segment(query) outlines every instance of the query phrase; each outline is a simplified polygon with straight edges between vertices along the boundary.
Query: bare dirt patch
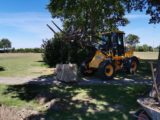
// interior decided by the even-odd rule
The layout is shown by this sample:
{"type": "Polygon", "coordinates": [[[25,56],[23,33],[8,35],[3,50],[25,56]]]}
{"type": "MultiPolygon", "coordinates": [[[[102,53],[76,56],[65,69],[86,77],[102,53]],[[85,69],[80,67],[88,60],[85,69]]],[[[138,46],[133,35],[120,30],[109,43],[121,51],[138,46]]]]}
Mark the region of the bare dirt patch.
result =
{"type": "Polygon", "coordinates": [[[27,109],[19,109],[15,107],[8,107],[1,105],[0,108],[0,120],[43,120],[42,114],[41,116],[40,113],[36,111],[27,109]]]}

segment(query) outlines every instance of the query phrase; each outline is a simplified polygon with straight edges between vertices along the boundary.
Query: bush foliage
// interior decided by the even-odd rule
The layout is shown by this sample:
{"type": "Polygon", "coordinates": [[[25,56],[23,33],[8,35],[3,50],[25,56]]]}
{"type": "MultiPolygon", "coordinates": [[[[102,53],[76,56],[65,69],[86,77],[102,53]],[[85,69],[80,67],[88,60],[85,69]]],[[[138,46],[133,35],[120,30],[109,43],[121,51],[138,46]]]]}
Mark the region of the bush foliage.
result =
{"type": "Polygon", "coordinates": [[[20,48],[18,49],[12,48],[8,49],[4,49],[6,50],[2,49],[1,48],[0,53],[42,53],[42,49],[40,48],[20,48]]]}
{"type": "Polygon", "coordinates": [[[42,46],[43,52],[42,57],[43,55],[43,60],[50,66],[55,66],[56,64],[63,63],[75,63],[79,65],[82,63],[82,62],[87,56],[89,52],[89,50],[85,49],[82,48],[79,43],[75,42],[67,42],[62,40],[55,37],[55,38],[44,40],[42,46]]]}

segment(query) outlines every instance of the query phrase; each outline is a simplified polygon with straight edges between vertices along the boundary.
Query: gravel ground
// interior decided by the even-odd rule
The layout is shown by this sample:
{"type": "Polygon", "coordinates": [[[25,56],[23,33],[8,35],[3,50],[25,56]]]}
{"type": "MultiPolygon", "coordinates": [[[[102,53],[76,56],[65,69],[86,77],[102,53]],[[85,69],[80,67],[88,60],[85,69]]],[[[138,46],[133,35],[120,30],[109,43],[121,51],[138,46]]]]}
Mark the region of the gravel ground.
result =
{"type": "MultiPolygon", "coordinates": [[[[139,80],[133,79],[122,78],[124,79],[115,78],[114,80],[102,80],[98,78],[94,77],[86,77],[79,79],[77,83],[74,84],[83,85],[95,85],[99,84],[97,85],[106,84],[119,85],[136,84],[144,84],[151,85],[152,83],[153,82],[149,79],[137,79],[139,80]]],[[[35,78],[30,77],[22,78],[1,78],[0,76],[0,84],[10,85],[27,84],[61,84],[61,82],[56,80],[55,77],[51,77],[35,78]]]]}
{"type": "Polygon", "coordinates": [[[102,80],[98,78],[92,77],[94,78],[82,78],[82,82],[81,80],[78,84],[81,85],[87,85],[96,84],[94,85],[99,84],[108,84],[117,85],[121,85],[136,84],[141,84],[145,85],[143,84],[150,85],[152,84],[152,81],[148,79],[149,80],[144,79],[146,80],[142,79],[143,80],[130,79],[126,79],[128,78],[120,79],[116,78],[113,80],[102,80]]]}

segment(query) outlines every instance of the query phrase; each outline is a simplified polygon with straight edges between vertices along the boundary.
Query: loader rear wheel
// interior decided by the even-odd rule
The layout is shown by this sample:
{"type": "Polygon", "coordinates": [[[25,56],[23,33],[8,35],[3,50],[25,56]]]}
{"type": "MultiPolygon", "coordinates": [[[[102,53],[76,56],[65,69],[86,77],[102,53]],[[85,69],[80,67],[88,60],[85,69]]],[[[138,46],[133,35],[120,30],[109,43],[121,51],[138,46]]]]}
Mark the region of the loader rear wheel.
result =
{"type": "Polygon", "coordinates": [[[99,72],[99,76],[104,79],[107,79],[108,80],[113,78],[115,71],[114,66],[111,62],[105,61],[105,62],[101,64],[99,70],[100,68],[99,72]]]}
{"type": "Polygon", "coordinates": [[[138,67],[138,59],[135,58],[131,58],[129,68],[129,73],[133,74],[137,71],[138,67]]]}
{"type": "Polygon", "coordinates": [[[137,62],[136,61],[132,61],[130,71],[133,72],[131,71],[136,72],[138,65],[137,67],[137,62]]]}
{"type": "Polygon", "coordinates": [[[125,69],[127,73],[132,74],[136,73],[136,72],[138,68],[139,63],[138,58],[134,57],[127,59],[125,64],[125,68],[127,69],[125,69]]]}

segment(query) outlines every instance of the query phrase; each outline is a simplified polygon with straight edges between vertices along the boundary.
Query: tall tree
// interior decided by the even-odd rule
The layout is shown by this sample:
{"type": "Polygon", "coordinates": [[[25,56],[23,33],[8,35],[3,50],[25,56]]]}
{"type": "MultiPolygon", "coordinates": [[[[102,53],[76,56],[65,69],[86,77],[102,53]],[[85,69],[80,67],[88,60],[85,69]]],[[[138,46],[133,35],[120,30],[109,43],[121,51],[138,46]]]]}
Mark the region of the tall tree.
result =
{"type": "Polygon", "coordinates": [[[0,47],[4,49],[5,50],[9,48],[11,48],[11,43],[9,39],[4,38],[2,39],[1,39],[0,43],[0,47]]]}
{"type": "Polygon", "coordinates": [[[63,21],[64,25],[64,30],[80,31],[85,34],[89,34],[93,36],[99,33],[99,32],[111,30],[117,30],[119,25],[120,26],[124,26],[129,22],[124,16],[126,12],[130,12],[133,10],[137,11],[138,10],[142,11],[144,10],[147,14],[151,16],[149,23],[159,23],[160,21],[160,1],[158,0],[50,0],[50,2],[48,6],[48,8],[51,13],[53,18],[59,18],[63,21]]]}
{"type": "Polygon", "coordinates": [[[130,34],[126,36],[125,39],[125,43],[130,45],[133,46],[135,46],[138,42],[139,44],[139,37],[136,35],[130,34]]]}
{"type": "Polygon", "coordinates": [[[99,32],[109,30],[114,30],[118,28],[118,26],[123,26],[127,24],[128,22],[128,20],[124,17],[125,13],[125,10],[122,3],[116,0],[50,0],[50,4],[48,6],[53,18],[60,18],[65,24],[65,28],[70,28],[68,27],[73,26],[72,28],[75,30],[80,30],[84,32],[84,33],[88,33],[92,35],[94,35],[99,32]]]}

